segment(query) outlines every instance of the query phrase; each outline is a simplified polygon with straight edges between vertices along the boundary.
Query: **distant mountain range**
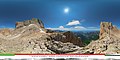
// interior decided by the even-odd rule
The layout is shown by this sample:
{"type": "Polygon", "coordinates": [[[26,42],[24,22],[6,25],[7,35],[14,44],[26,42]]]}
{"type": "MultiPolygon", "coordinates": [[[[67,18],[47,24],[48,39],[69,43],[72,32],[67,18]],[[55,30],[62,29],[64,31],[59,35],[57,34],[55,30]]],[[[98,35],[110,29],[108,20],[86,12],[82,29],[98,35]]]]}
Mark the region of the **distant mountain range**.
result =
{"type": "Polygon", "coordinates": [[[80,38],[86,46],[88,44],[93,40],[95,40],[99,39],[99,31],[88,31],[84,32],[78,31],[73,33],[78,37],[80,37],[80,38]]]}

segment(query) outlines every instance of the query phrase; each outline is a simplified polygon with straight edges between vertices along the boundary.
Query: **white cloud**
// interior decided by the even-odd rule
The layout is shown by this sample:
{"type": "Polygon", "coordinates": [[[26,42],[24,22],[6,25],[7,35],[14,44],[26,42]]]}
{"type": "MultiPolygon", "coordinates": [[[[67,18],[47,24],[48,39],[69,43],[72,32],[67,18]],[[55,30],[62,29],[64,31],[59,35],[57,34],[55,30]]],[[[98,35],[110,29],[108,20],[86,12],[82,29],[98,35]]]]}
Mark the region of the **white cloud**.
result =
{"type": "Polygon", "coordinates": [[[70,26],[74,25],[74,27],[65,28],[64,26],[60,26],[57,28],[48,28],[46,29],[56,30],[60,30],[73,31],[78,31],[91,30],[99,30],[99,28],[93,27],[87,27],[81,26],[78,24],[82,24],[80,23],[85,21],[83,18],[82,20],[78,21],[80,20],[74,20],[70,22],[67,23],[66,26],[70,26]]]}
{"type": "Polygon", "coordinates": [[[82,29],[80,30],[87,29],[85,27],[81,26],[76,26],[73,28],[78,29],[82,29]]]}
{"type": "Polygon", "coordinates": [[[46,29],[57,30],[63,30],[70,31],[72,29],[70,28],[48,28],[46,29]]]}
{"type": "Polygon", "coordinates": [[[73,31],[87,31],[87,30],[89,31],[92,30],[90,31],[95,30],[99,30],[99,28],[91,28],[93,27],[90,28],[82,26],[76,26],[74,27],[66,28],[62,26],[58,27],[60,28],[48,28],[46,29],[56,30],[60,30],[73,31]]]}
{"type": "Polygon", "coordinates": [[[61,30],[72,31],[76,31],[79,30],[77,31],[82,30],[88,30],[84,27],[82,26],[78,26],[67,28],[62,27],[64,26],[59,26],[59,28],[48,28],[46,29],[57,30],[61,30]]]}
{"type": "Polygon", "coordinates": [[[67,26],[77,25],[80,24],[79,20],[74,20],[70,22],[68,22],[67,26]]]}
{"type": "Polygon", "coordinates": [[[59,28],[64,28],[64,26],[59,26],[59,28]]]}

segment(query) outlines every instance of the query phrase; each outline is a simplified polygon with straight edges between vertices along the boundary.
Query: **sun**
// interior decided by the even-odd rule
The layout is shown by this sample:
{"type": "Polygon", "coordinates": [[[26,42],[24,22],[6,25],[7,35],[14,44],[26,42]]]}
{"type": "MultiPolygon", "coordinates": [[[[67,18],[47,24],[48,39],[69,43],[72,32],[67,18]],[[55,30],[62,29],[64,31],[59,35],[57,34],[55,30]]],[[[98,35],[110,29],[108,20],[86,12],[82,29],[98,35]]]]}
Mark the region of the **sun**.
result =
{"type": "Polygon", "coordinates": [[[68,13],[69,12],[69,8],[65,8],[64,11],[64,13],[68,13]]]}

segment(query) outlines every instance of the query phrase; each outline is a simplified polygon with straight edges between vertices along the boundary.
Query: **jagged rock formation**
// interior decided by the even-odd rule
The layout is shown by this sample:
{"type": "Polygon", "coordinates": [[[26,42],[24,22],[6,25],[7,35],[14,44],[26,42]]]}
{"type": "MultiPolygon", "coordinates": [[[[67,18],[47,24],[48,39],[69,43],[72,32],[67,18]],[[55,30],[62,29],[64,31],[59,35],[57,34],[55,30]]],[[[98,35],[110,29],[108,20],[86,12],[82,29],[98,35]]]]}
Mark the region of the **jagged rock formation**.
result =
{"type": "Polygon", "coordinates": [[[41,20],[37,19],[38,18],[34,18],[31,20],[27,20],[23,22],[16,22],[16,25],[15,26],[17,29],[22,27],[27,26],[31,24],[34,24],[41,28],[44,28],[44,25],[41,20]]]}
{"type": "Polygon", "coordinates": [[[120,54],[120,32],[116,27],[111,24],[113,23],[105,22],[101,22],[100,29],[100,33],[99,37],[100,37],[98,40],[94,41],[92,41],[89,45],[85,47],[86,49],[89,53],[100,54],[120,54]]]}
{"type": "Polygon", "coordinates": [[[119,33],[119,30],[115,27],[117,26],[112,25],[111,21],[110,23],[108,22],[101,22],[100,27],[100,34],[99,35],[100,39],[101,39],[107,36],[112,34],[114,32],[115,34],[115,32],[119,33]]]}
{"type": "Polygon", "coordinates": [[[62,34],[66,36],[66,39],[62,41],[65,42],[69,42],[75,44],[73,45],[83,46],[83,44],[81,40],[79,39],[81,38],[79,38],[72,33],[72,32],[69,31],[62,34]]]}
{"type": "Polygon", "coordinates": [[[52,36],[50,37],[56,41],[60,41],[65,43],[69,42],[74,44],[75,45],[79,46],[83,46],[83,44],[81,40],[79,39],[81,38],[79,38],[72,33],[73,32],[68,31],[63,33],[58,33],[51,35],[52,36]]]}
{"type": "Polygon", "coordinates": [[[71,32],[60,33],[45,29],[41,20],[33,18],[35,19],[29,20],[27,20],[23,22],[17,22],[16,24],[16,28],[11,30],[7,29],[9,30],[1,30],[0,33],[0,53],[33,53],[48,54],[58,54],[69,53],[75,51],[81,47],[78,46],[83,46],[83,45],[79,38],[78,38],[71,32]]]}

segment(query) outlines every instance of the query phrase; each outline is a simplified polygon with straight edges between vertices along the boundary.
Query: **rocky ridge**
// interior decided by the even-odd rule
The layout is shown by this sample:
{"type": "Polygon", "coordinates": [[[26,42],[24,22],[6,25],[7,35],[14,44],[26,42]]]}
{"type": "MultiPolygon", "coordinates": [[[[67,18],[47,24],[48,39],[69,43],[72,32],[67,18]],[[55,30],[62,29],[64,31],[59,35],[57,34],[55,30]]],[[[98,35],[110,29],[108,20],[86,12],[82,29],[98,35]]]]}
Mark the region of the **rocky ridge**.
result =
{"type": "Polygon", "coordinates": [[[48,54],[60,54],[67,53],[75,51],[81,47],[78,46],[83,46],[82,41],[73,34],[71,33],[73,32],[65,32],[61,33],[55,32],[50,32],[50,30],[45,29],[42,22],[38,19],[35,19],[35,18],[31,20],[27,20],[23,22],[17,22],[16,24],[16,28],[11,30],[10,29],[2,30],[0,32],[0,53],[33,53],[48,54]],[[73,39],[70,39],[71,38],[73,39]]]}
{"type": "Polygon", "coordinates": [[[16,22],[16,26],[15,24],[16,29],[26,26],[31,25],[29,24],[34,24],[41,28],[44,28],[44,25],[42,21],[36,18],[32,18],[31,20],[26,20],[22,22],[16,22]]]}
{"type": "Polygon", "coordinates": [[[0,53],[31,53],[48,54],[119,54],[120,52],[120,37],[119,39],[120,34],[120,30],[116,28],[117,27],[111,24],[113,23],[107,22],[101,22],[100,26],[100,30],[99,39],[91,42],[91,43],[84,47],[82,46],[84,46],[80,38],[76,37],[73,33],[69,31],[67,32],[55,32],[51,30],[46,29],[44,28],[44,24],[37,19],[34,18],[34,19],[22,22],[17,22],[16,24],[16,28],[14,29],[0,29],[0,53]]]}

